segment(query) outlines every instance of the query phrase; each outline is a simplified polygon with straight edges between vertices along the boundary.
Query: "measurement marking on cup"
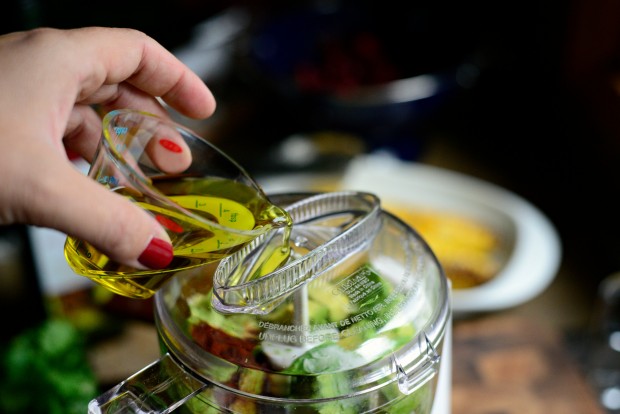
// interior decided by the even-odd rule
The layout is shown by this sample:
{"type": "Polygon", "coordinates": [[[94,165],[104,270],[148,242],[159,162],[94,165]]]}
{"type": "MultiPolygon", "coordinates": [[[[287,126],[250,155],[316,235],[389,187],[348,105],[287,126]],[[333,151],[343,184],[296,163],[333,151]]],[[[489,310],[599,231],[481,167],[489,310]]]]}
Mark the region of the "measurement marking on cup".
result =
{"type": "Polygon", "coordinates": [[[114,127],[114,130],[117,135],[123,135],[127,133],[128,131],[128,127],[124,127],[116,126],[118,127],[114,127]]]}
{"type": "Polygon", "coordinates": [[[100,183],[104,185],[109,184],[112,186],[114,186],[118,185],[119,181],[116,177],[110,176],[103,176],[99,178],[96,180],[100,183]]]}

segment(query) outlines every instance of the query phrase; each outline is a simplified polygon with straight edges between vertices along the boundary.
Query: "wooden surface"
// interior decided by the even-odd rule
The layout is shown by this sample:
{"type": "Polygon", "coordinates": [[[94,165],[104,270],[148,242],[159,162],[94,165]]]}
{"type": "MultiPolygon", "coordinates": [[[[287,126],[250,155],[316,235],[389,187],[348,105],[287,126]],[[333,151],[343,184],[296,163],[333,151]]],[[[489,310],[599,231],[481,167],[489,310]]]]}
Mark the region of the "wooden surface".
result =
{"type": "Polygon", "coordinates": [[[493,315],[474,319],[455,321],[453,328],[452,414],[604,414],[573,357],[567,350],[563,338],[553,329],[523,317],[493,315]]]}

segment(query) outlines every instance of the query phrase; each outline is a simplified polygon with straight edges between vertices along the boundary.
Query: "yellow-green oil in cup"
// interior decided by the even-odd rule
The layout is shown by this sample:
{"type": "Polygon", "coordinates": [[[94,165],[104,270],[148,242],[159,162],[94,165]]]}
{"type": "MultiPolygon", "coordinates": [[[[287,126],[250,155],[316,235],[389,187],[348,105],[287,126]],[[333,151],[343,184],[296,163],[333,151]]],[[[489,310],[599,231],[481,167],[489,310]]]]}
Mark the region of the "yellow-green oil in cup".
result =
{"type": "MultiPolygon", "coordinates": [[[[171,200],[193,215],[183,215],[178,211],[147,203],[144,198],[132,193],[125,193],[122,189],[118,191],[154,215],[158,222],[167,230],[173,245],[174,260],[167,268],[156,270],[140,270],[114,262],[87,242],[68,236],[65,246],[66,260],[75,272],[88,277],[117,294],[135,298],[149,298],[171,277],[180,271],[217,261],[234,252],[259,235],[278,227],[292,227],[292,222],[286,211],[272,204],[265,198],[238,183],[218,180],[218,184],[225,196],[215,196],[200,190],[209,188],[212,181],[201,179],[177,178],[152,183],[171,200]]],[[[266,274],[281,265],[288,258],[289,244],[285,239],[281,249],[277,249],[262,259],[265,263],[260,272],[266,274]]]]}

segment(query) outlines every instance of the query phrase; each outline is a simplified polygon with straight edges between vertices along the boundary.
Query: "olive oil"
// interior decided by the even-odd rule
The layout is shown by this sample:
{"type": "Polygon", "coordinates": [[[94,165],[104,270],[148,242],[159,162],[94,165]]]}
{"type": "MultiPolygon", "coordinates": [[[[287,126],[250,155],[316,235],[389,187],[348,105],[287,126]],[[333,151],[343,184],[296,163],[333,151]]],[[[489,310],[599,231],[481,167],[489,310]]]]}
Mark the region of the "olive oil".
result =
{"type": "Polygon", "coordinates": [[[221,179],[182,177],[167,177],[153,180],[152,185],[174,203],[168,205],[136,190],[120,186],[112,190],[130,199],[152,214],[166,230],[172,242],[174,258],[168,268],[156,270],[142,270],[122,265],[111,260],[88,243],[68,236],[65,246],[65,258],[75,272],[91,279],[118,294],[135,298],[149,298],[171,277],[181,271],[217,261],[231,254],[261,234],[284,226],[281,248],[269,250],[269,254],[261,254],[258,259],[265,264],[259,268],[262,275],[270,272],[287,260],[290,250],[288,239],[292,225],[291,219],[286,211],[274,205],[263,195],[255,189],[235,181],[221,179]]]}

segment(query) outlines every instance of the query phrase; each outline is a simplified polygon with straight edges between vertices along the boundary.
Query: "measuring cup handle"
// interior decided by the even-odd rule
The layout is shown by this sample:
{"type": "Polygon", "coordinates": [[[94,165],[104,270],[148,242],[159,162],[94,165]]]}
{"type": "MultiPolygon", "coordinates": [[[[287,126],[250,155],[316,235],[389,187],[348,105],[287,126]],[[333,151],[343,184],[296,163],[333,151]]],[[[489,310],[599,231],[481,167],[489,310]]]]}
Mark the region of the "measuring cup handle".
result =
{"type": "Polygon", "coordinates": [[[203,389],[207,385],[190,374],[172,358],[169,354],[165,354],[163,357],[149,365],[90,402],[88,408],[90,414],[110,414],[114,413],[123,414],[156,413],[163,414],[170,413],[203,389]]]}

